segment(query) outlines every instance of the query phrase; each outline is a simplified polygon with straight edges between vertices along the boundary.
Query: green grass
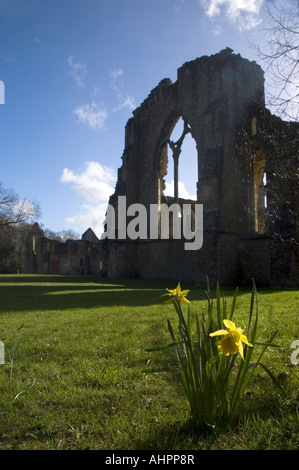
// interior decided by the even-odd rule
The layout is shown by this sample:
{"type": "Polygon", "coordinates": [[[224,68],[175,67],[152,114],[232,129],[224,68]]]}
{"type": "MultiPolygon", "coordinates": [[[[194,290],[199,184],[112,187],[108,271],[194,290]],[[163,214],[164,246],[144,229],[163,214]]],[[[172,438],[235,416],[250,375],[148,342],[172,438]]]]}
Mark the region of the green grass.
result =
{"type": "MultiPolygon", "coordinates": [[[[279,394],[265,372],[259,369],[243,400],[238,421],[232,426],[223,425],[204,434],[190,427],[188,405],[178,378],[174,373],[146,374],[143,369],[165,366],[174,362],[173,350],[148,353],[145,349],[168,342],[167,317],[176,326],[176,315],[172,305],[161,305],[157,299],[168,288],[176,287],[173,282],[136,280],[111,280],[89,276],[62,276],[0,275],[0,337],[5,343],[5,364],[0,365],[0,449],[77,449],[154,450],[243,449],[298,449],[298,396],[299,366],[291,363],[291,343],[299,338],[298,308],[299,302],[299,291],[274,291],[257,287],[260,319],[258,334],[259,340],[267,340],[273,330],[280,329],[275,342],[282,347],[269,349],[263,361],[280,381],[286,392],[286,397],[279,394]]],[[[239,293],[234,321],[241,326],[246,325],[250,304],[251,289],[242,288],[239,293]]],[[[192,289],[188,295],[193,311],[207,310],[205,289],[186,284],[181,280],[182,288],[192,289]]],[[[230,305],[234,289],[221,287],[222,292],[230,305]]]]}

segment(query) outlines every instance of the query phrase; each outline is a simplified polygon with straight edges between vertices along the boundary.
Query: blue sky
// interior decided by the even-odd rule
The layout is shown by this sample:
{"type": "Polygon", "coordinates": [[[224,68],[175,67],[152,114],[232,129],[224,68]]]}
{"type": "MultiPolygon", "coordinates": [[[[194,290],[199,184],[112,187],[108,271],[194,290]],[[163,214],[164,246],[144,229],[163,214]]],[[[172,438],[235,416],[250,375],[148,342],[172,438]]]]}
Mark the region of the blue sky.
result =
{"type": "MultiPolygon", "coordinates": [[[[14,189],[20,197],[38,201],[42,212],[39,222],[43,227],[56,231],[72,229],[81,234],[91,226],[99,236],[109,195],[114,192],[117,170],[121,165],[121,158],[124,148],[125,125],[135,110],[164,77],[176,81],[177,70],[183,63],[201,56],[215,54],[227,46],[250,60],[257,60],[248,42],[262,41],[263,15],[262,0],[0,0],[0,80],[5,84],[5,104],[0,104],[0,180],[5,187],[14,189]]],[[[194,188],[188,186],[188,173],[183,179],[187,190],[191,195],[194,188]]]]}

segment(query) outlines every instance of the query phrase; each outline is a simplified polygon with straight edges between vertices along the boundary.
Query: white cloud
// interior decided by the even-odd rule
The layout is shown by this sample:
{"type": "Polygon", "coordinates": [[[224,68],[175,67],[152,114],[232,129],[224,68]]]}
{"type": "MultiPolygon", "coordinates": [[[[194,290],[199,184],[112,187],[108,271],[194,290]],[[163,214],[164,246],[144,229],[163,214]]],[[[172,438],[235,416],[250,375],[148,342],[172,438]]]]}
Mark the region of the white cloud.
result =
{"type": "Polygon", "coordinates": [[[101,108],[97,103],[93,102],[90,104],[85,104],[79,106],[72,112],[78,116],[78,121],[87,124],[89,127],[94,129],[99,128],[103,128],[108,114],[104,106],[102,104],[101,108]]]}
{"type": "Polygon", "coordinates": [[[81,232],[87,230],[87,228],[91,228],[100,240],[102,233],[103,235],[104,227],[105,215],[107,208],[107,204],[103,204],[105,203],[96,206],[85,204],[81,206],[82,212],[73,216],[65,218],[66,223],[72,227],[74,231],[81,232]]]}
{"type": "MultiPolygon", "coordinates": [[[[196,195],[191,195],[186,188],[184,183],[182,182],[178,182],[178,190],[179,196],[180,198],[196,200],[196,195]]],[[[174,180],[172,180],[171,183],[166,181],[165,184],[166,187],[164,191],[164,194],[173,197],[174,193],[174,180]]]]}
{"type": "Polygon", "coordinates": [[[74,227],[79,232],[81,228],[85,230],[90,226],[99,237],[103,231],[103,223],[110,195],[113,193],[116,181],[116,174],[113,168],[104,166],[97,162],[91,161],[87,161],[82,168],[75,171],[65,168],[62,173],[60,181],[63,183],[72,183],[71,189],[78,195],[82,197],[85,201],[81,208],[80,213],[66,218],[66,222],[74,227]]]}
{"type": "Polygon", "coordinates": [[[84,81],[87,74],[87,70],[86,65],[79,62],[74,62],[73,56],[69,56],[68,59],[68,63],[70,68],[70,72],[69,75],[72,76],[79,87],[84,87],[84,81]]]}
{"type": "Polygon", "coordinates": [[[221,15],[225,15],[229,21],[237,25],[239,30],[248,30],[258,25],[261,21],[259,16],[264,0],[200,0],[200,2],[203,6],[207,15],[211,18],[218,17],[221,15]]]}
{"type": "Polygon", "coordinates": [[[114,190],[114,185],[116,181],[116,175],[114,169],[110,167],[102,166],[100,163],[92,161],[87,161],[82,168],[77,171],[76,172],[67,168],[64,169],[61,178],[61,183],[73,183],[72,189],[74,189],[76,193],[84,197],[87,201],[96,203],[107,200],[114,190]]]}

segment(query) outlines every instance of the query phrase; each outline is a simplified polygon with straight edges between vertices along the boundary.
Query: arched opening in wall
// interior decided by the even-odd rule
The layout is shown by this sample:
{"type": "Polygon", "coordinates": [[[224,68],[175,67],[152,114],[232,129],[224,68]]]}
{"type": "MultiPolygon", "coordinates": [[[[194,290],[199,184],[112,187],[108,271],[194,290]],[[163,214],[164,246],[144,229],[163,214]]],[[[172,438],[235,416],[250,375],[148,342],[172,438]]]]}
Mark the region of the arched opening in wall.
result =
{"type": "Polygon", "coordinates": [[[181,116],[177,122],[171,134],[167,144],[167,148],[163,151],[167,152],[167,173],[164,178],[165,184],[164,195],[176,199],[180,198],[184,199],[197,200],[198,162],[196,143],[191,134],[191,129],[181,116]]]}
{"type": "Polygon", "coordinates": [[[267,176],[265,170],[265,158],[264,153],[260,150],[256,150],[253,161],[253,174],[254,196],[254,228],[255,232],[261,234],[266,232],[267,228],[267,176]]]}

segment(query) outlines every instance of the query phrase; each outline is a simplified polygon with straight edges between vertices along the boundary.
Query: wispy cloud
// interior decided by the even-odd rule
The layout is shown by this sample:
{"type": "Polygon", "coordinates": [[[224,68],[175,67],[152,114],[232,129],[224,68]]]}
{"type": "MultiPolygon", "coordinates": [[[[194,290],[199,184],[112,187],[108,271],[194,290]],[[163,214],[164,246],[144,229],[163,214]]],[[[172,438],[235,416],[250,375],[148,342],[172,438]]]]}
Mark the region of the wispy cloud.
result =
{"type": "Polygon", "coordinates": [[[75,62],[73,56],[69,56],[68,59],[68,63],[70,68],[70,72],[69,75],[73,77],[76,83],[79,87],[83,87],[85,86],[84,81],[87,74],[87,70],[86,65],[78,61],[75,62]]]}
{"type": "MultiPolygon", "coordinates": [[[[124,108],[128,108],[132,110],[136,108],[133,97],[128,94],[125,89],[122,77],[124,72],[121,68],[113,70],[110,74],[111,83],[110,84],[116,96],[117,104],[108,111],[105,104],[98,102],[96,96],[100,93],[100,89],[94,85],[92,104],[83,104],[76,107],[73,112],[77,117],[78,121],[85,124],[92,129],[101,129],[105,127],[105,124],[109,114],[116,112],[124,108]]],[[[84,87],[84,79],[87,72],[86,70],[86,66],[78,62],[74,62],[72,55],[68,59],[71,70],[71,74],[79,86],[84,87]]]]}
{"type": "Polygon", "coordinates": [[[123,74],[123,70],[121,69],[117,69],[113,71],[112,71],[110,75],[112,80],[112,84],[111,85],[115,92],[118,99],[118,104],[113,109],[114,112],[122,109],[126,107],[128,107],[132,110],[136,108],[134,101],[134,99],[125,91],[124,87],[124,83],[122,79],[120,78],[123,74]]]}
{"type": "Polygon", "coordinates": [[[134,100],[131,96],[126,93],[120,95],[119,98],[119,104],[115,107],[113,109],[114,112],[118,111],[126,107],[129,107],[129,109],[133,110],[137,107],[135,105],[134,100]]]}
{"type": "Polygon", "coordinates": [[[104,105],[100,105],[94,102],[90,104],[85,104],[81,105],[74,109],[73,113],[77,116],[79,122],[83,122],[89,127],[93,129],[99,129],[103,128],[108,114],[104,105]]]}
{"type": "Polygon", "coordinates": [[[174,6],[175,12],[178,13],[180,12],[182,5],[184,2],[184,0],[177,0],[177,2],[174,6]]]}
{"type": "Polygon", "coordinates": [[[13,58],[12,57],[8,57],[3,54],[0,54],[0,60],[6,62],[12,62],[13,60],[13,58]]]}
{"type": "Polygon", "coordinates": [[[86,161],[84,166],[76,171],[66,168],[63,171],[60,180],[63,183],[72,184],[71,189],[79,196],[83,198],[84,202],[80,207],[81,211],[74,215],[66,218],[66,222],[78,230],[91,227],[99,237],[103,231],[103,225],[109,197],[114,191],[116,180],[116,174],[113,168],[101,165],[100,163],[93,161],[86,161]]]}
{"type": "Polygon", "coordinates": [[[264,0],[199,0],[203,7],[207,15],[211,18],[219,18],[224,16],[227,20],[236,25],[239,30],[248,30],[253,28],[261,22],[260,13],[264,0]]]}
{"type": "Polygon", "coordinates": [[[123,71],[122,69],[118,69],[113,71],[112,71],[110,75],[112,79],[116,79],[121,76],[123,75],[123,71]]]}

